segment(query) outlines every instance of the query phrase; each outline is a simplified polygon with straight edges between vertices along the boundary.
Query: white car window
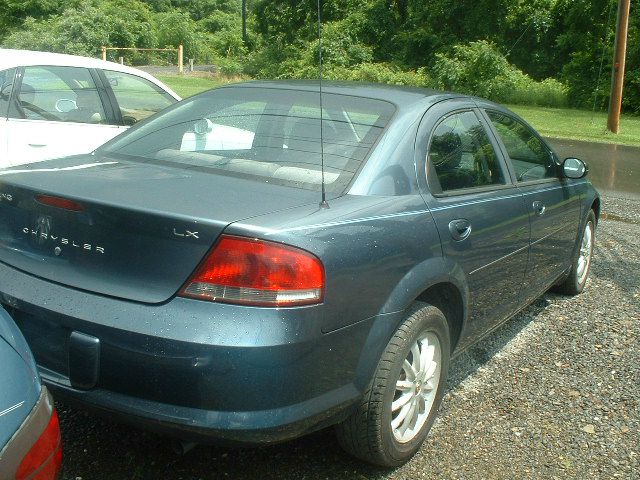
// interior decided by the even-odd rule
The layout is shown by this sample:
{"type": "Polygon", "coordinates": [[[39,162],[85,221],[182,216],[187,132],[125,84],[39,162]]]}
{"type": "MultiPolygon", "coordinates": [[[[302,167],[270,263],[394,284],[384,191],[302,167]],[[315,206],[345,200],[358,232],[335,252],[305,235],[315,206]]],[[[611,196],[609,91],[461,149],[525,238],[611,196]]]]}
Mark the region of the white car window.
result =
{"type": "Polygon", "coordinates": [[[18,112],[13,112],[12,117],[26,119],[84,123],[97,124],[106,122],[106,117],[103,106],[94,82],[88,69],[75,67],[33,66],[25,68],[23,77],[18,96],[18,112]]]}
{"type": "Polygon", "coordinates": [[[15,75],[15,69],[10,69],[6,70],[0,71],[0,117],[5,117],[7,116],[12,87],[15,75]]]}
{"type": "Polygon", "coordinates": [[[131,125],[171,105],[177,101],[169,94],[153,83],[143,78],[133,75],[120,72],[104,70],[104,72],[118,102],[122,117],[125,125],[131,125]]]}

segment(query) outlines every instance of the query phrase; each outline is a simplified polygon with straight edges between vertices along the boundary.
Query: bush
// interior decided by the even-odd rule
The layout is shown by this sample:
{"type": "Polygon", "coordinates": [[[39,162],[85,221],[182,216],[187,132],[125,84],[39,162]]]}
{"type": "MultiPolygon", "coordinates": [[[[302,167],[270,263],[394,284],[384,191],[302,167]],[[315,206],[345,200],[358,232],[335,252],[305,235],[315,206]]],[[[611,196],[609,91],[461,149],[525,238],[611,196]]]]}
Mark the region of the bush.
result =
{"type": "Polygon", "coordinates": [[[221,73],[227,76],[234,77],[238,77],[242,76],[243,70],[243,65],[240,61],[229,58],[220,57],[215,60],[215,62],[220,72],[221,73]]]}
{"type": "Polygon", "coordinates": [[[332,68],[327,70],[327,77],[331,79],[381,83],[395,85],[402,85],[423,87],[428,88],[434,86],[434,82],[427,74],[425,68],[420,68],[416,71],[410,70],[404,70],[387,63],[363,63],[350,68],[332,68]]]}
{"type": "Polygon", "coordinates": [[[516,70],[509,75],[508,88],[494,100],[506,103],[541,106],[558,107],[564,107],[568,105],[567,87],[562,83],[554,79],[550,78],[540,81],[536,81],[519,70],[516,70]]]}
{"type": "Polygon", "coordinates": [[[507,60],[492,43],[485,41],[479,41],[455,45],[452,50],[452,54],[440,53],[436,54],[437,59],[433,71],[433,76],[438,87],[445,89],[478,96],[501,102],[534,105],[561,107],[567,105],[567,88],[560,82],[554,79],[548,79],[541,81],[536,81],[511,64],[507,60]]]}

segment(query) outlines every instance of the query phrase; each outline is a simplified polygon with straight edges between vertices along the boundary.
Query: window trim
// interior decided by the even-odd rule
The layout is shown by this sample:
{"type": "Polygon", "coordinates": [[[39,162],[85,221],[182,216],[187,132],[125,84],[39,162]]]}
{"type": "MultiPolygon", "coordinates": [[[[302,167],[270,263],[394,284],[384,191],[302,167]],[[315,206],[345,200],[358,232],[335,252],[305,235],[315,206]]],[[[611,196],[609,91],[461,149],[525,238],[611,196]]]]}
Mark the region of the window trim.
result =
{"type": "Polygon", "coordinates": [[[443,198],[482,192],[498,190],[513,187],[514,184],[510,169],[505,161],[504,155],[500,147],[496,142],[491,131],[488,130],[484,116],[480,114],[477,107],[470,105],[467,107],[463,107],[448,111],[435,122],[429,133],[424,156],[425,164],[425,173],[427,186],[431,194],[437,198],[443,198]],[[496,159],[503,175],[504,183],[500,184],[492,184],[466,188],[455,189],[443,191],[433,164],[429,160],[429,153],[434,134],[437,128],[448,118],[454,115],[471,111],[475,116],[478,122],[483,128],[492,147],[496,155],[496,159]]]}
{"type": "Polygon", "coordinates": [[[561,179],[559,174],[561,165],[558,157],[555,152],[535,129],[522,119],[510,112],[486,107],[482,105],[479,109],[497,143],[502,151],[504,159],[508,164],[513,183],[516,185],[531,185],[549,183],[561,179]],[[492,122],[487,112],[492,112],[506,116],[521,124],[540,141],[547,150],[557,167],[555,176],[523,181],[518,180],[512,160],[508,153],[505,145],[492,122]]]}

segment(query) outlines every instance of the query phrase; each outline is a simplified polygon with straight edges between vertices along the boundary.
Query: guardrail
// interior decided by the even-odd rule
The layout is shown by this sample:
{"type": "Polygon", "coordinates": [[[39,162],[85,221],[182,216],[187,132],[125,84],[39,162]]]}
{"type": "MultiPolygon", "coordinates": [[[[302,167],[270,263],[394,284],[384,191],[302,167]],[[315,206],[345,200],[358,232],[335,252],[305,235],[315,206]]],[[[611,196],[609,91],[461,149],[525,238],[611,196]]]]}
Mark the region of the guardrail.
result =
{"type": "MultiPolygon", "coordinates": [[[[103,46],[101,47],[102,53],[102,60],[106,60],[107,50],[117,50],[144,51],[172,51],[177,52],[178,56],[178,73],[184,73],[183,54],[183,45],[179,45],[178,48],[148,48],[126,47],[111,47],[103,46]]],[[[121,58],[121,64],[122,62],[122,56],[121,58]]]]}

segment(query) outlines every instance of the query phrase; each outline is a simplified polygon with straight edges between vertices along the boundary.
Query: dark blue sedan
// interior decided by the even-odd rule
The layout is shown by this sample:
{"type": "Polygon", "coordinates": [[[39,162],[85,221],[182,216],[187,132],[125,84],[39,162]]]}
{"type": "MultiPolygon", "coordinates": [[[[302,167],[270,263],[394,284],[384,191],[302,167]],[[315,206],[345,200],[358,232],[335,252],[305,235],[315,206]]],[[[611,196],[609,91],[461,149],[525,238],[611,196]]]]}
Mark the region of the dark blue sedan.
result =
{"type": "Polygon", "coordinates": [[[135,423],[188,440],[256,444],[287,440],[335,424],[343,448],[366,461],[389,466],[405,463],[419,448],[433,422],[445,388],[449,360],[551,288],[577,295],[587,282],[600,203],[597,193],[585,178],[586,165],[574,157],[561,161],[541,137],[515,114],[492,102],[451,93],[361,84],[326,84],[320,97],[317,82],[253,82],[216,89],[185,100],[145,121],[91,153],[0,171],[0,299],[30,343],[44,381],[56,394],[135,423]]]}

